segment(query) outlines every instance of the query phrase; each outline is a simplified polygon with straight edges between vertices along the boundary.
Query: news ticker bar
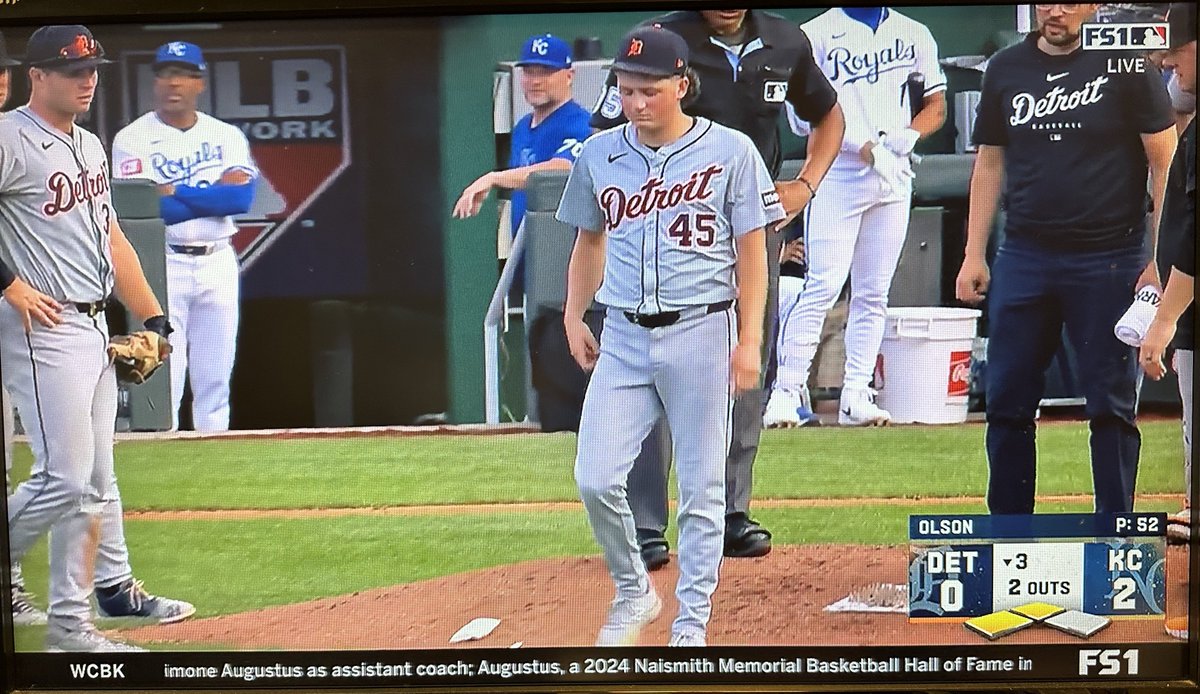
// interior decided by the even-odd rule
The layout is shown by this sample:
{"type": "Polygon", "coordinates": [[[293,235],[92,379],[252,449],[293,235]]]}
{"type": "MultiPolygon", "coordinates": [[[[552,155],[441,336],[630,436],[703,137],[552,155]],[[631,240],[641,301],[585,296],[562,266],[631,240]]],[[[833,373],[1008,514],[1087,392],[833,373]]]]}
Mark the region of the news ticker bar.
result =
{"type": "Polygon", "coordinates": [[[1165,513],[1129,513],[1125,514],[1043,514],[1021,515],[910,515],[910,540],[956,540],[960,539],[997,540],[1162,537],[1166,534],[1167,518],[1165,513]]]}
{"type": "Polygon", "coordinates": [[[264,688],[431,687],[511,685],[620,684],[684,685],[697,684],[918,684],[1032,681],[1174,681],[1186,679],[1190,666],[1187,642],[1128,644],[1039,644],[967,646],[826,647],[594,648],[302,652],[156,652],[132,654],[83,654],[17,653],[14,659],[15,669],[10,684],[19,689],[264,688]]]}

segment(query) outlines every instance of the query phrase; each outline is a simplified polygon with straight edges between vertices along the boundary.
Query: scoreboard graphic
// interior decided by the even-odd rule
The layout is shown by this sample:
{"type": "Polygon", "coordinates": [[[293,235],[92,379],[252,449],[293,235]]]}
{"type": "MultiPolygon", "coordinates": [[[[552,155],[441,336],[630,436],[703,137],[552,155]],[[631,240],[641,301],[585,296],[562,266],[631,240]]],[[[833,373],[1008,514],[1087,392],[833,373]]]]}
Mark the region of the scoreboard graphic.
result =
{"type": "Polygon", "coordinates": [[[965,620],[1034,603],[1046,603],[1067,609],[1105,617],[1163,618],[1166,594],[1166,515],[1157,512],[1108,515],[1076,514],[1042,514],[1025,516],[953,515],[910,516],[909,621],[960,619],[965,620]]]}

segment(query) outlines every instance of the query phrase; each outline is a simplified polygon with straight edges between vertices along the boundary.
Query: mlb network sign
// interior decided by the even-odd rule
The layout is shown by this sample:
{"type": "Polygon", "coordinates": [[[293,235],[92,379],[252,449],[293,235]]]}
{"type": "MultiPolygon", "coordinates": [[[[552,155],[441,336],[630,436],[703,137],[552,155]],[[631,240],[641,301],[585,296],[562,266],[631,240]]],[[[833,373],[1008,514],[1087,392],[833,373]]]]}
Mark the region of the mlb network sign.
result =
{"type": "Polygon", "coordinates": [[[1169,45],[1169,26],[1165,23],[1090,23],[1082,26],[1081,43],[1083,50],[1165,50],[1169,45]]]}

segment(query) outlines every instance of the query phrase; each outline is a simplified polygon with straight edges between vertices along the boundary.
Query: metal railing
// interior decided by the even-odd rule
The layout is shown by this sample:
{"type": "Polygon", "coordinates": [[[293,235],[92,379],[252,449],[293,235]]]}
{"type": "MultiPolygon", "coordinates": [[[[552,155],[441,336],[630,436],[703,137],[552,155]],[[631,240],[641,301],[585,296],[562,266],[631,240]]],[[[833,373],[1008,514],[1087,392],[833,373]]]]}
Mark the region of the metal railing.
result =
{"type": "Polygon", "coordinates": [[[487,424],[499,424],[501,411],[500,400],[500,353],[499,340],[501,332],[508,332],[508,312],[505,307],[507,298],[513,283],[514,277],[523,255],[526,237],[525,221],[522,220],[516,232],[513,242],[485,316],[483,324],[485,371],[485,420],[487,424]]]}

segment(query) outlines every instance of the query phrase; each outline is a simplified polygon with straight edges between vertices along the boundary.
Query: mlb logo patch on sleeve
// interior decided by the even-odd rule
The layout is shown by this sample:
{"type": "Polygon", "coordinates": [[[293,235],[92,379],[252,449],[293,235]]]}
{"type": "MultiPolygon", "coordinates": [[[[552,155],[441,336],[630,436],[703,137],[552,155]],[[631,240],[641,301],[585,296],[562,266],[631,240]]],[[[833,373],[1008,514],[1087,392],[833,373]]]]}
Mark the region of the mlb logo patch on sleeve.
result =
{"type": "Polygon", "coordinates": [[[122,161],[119,166],[120,173],[124,176],[131,176],[142,172],[142,167],[141,160],[136,158],[130,158],[122,161]]]}

